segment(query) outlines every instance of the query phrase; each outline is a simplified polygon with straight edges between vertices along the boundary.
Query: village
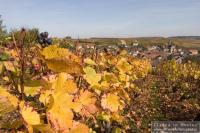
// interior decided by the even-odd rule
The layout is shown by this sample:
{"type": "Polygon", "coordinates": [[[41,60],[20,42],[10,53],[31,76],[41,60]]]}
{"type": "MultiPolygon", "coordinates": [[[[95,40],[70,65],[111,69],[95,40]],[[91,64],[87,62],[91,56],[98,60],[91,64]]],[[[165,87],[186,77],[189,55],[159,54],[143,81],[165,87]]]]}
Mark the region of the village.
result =
{"type": "Polygon", "coordinates": [[[131,44],[127,44],[125,40],[120,40],[118,44],[116,45],[111,45],[113,44],[107,45],[100,44],[96,45],[95,43],[89,42],[81,43],[77,43],[78,46],[77,50],[85,54],[85,56],[89,56],[94,52],[91,52],[95,50],[98,53],[103,52],[107,52],[114,55],[120,50],[125,50],[132,56],[138,58],[145,58],[151,60],[152,67],[155,68],[159,63],[163,61],[170,60],[174,59],[177,63],[184,63],[188,57],[195,57],[199,58],[200,54],[200,52],[196,49],[189,48],[191,49],[182,48],[173,44],[173,43],[170,39],[167,44],[161,45],[163,44],[152,45],[145,47],[142,45],[140,45],[140,42],[136,40],[130,45],[131,44]]]}

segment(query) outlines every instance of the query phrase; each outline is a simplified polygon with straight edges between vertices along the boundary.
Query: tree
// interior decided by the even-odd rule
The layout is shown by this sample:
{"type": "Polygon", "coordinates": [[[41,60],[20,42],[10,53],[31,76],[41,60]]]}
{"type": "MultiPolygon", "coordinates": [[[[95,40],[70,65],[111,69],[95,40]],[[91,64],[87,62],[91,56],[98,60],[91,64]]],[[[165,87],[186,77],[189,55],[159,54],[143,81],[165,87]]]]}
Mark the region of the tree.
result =
{"type": "MultiPolygon", "coordinates": [[[[24,42],[26,47],[27,46],[28,46],[37,42],[38,37],[39,33],[39,29],[35,28],[26,28],[26,33],[25,42],[24,42]]],[[[14,34],[16,41],[19,41],[20,34],[21,30],[17,29],[15,29],[11,30],[11,33],[10,33],[12,37],[12,32],[14,34]]]]}
{"type": "Polygon", "coordinates": [[[2,41],[2,40],[5,36],[7,32],[4,25],[3,24],[3,20],[1,18],[1,14],[0,17],[0,41],[2,41]]]}

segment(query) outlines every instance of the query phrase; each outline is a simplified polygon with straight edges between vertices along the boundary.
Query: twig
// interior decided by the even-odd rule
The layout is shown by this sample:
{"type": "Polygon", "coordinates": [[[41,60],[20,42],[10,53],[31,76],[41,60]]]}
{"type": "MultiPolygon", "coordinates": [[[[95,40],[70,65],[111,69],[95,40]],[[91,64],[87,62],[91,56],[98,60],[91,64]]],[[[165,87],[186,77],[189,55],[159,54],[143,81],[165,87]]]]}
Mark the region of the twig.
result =
{"type": "Polygon", "coordinates": [[[14,46],[14,47],[17,53],[19,58],[20,58],[20,56],[19,52],[15,38],[14,33],[12,31],[12,35],[14,46]]]}

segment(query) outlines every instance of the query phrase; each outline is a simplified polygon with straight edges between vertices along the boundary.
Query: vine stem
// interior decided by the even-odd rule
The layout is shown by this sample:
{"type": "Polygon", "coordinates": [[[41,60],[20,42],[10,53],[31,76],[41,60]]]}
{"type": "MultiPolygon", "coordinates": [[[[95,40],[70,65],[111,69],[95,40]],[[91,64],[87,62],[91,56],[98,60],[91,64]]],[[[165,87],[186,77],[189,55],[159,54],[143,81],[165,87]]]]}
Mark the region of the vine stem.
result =
{"type": "Polygon", "coordinates": [[[15,38],[14,33],[12,31],[12,35],[14,46],[15,49],[19,58],[20,58],[20,56],[19,52],[15,38]]]}
{"type": "Polygon", "coordinates": [[[25,34],[25,30],[23,27],[20,34],[19,44],[20,50],[20,71],[21,69],[20,74],[20,81],[21,95],[21,99],[25,99],[24,88],[24,83],[25,69],[25,61],[24,50],[24,46],[25,34]]]}

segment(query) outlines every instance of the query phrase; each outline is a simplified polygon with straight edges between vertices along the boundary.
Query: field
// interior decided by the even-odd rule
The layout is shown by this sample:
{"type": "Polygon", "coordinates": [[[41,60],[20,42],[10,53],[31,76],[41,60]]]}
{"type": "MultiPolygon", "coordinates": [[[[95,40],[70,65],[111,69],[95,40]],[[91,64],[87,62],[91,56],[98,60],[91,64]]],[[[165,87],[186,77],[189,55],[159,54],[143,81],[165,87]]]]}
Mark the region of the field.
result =
{"type": "Polygon", "coordinates": [[[160,45],[166,44],[170,41],[168,40],[172,40],[173,43],[178,46],[181,47],[189,49],[196,49],[200,50],[200,41],[199,37],[193,38],[195,37],[171,37],[167,38],[161,37],[141,37],[137,38],[93,38],[88,40],[92,41],[96,41],[100,43],[98,44],[108,44],[106,45],[112,44],[116,44],[120,42],[120,40],[125,40],[129,46],[129,44],[131,44],[137,40],[140,44],[146,47],[149,46],[153,45],[157,45],[162,44],[160,45]]]}
{"type": "Polygon", "coordinates": [[[173,41],[175,45],[186,48],[191,49],[196,49],[200,50],[200,39],[182,39],[176,38],[174,39],[173,37],[172,41],[173,41]]]}

